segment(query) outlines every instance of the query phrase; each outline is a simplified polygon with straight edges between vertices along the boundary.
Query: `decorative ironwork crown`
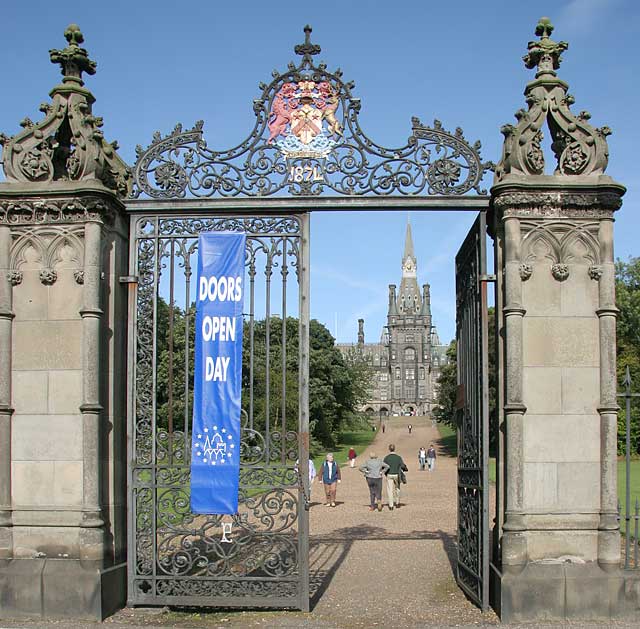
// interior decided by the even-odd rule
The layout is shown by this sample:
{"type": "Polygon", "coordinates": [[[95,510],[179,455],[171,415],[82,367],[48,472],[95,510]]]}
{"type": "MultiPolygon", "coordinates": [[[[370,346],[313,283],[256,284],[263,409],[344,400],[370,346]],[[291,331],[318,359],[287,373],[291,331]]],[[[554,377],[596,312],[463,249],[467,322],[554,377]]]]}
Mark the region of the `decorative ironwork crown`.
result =
{"type": "Polygon", "coordinates": [[[117,154],[117,142],[107,143],[101,130],[103,119],[92,114],[92,105],[96,100],[89,90],[84,87],[82,73],[95,74],[97,64],[90,59],[86,50],[79,45],[85,41],[78,25],[70,24],[64,34],[69,46],[61,50],[50,50],[51,63],[60,63],[63,81],[50,92],[53,101],[41,105],[40,109],[46,116],[36,124],[26,117],[20,124],[25,129],[12,137],[0,134],[0,142],[3,146],[3,167],[8,184],[19,182],[48,183],[55,181],[98,182],[122,197],[128,196],[131,185],[131,175],[128,167],[117,154]]]}
{"type": "Polygon", "coordinates": [[[366,136],[359,126],[360,100],[351,94],[355,83],[343,81],[341,69],[329,72],[325,63],[315,64],[313,58],[321,52],[320,46],[311,42],[312,29],[308,25],[304,27],[305,41],[293,49],[303,58],[299,64],[289,63],[286,71],[273,70],[270,83],[260,83],[261,96],[254,101],[255,125],[248,137],[236,147],[226,150],[209,150],[202,134],[203,122],[199,121],[191,130],[184,131],[180,124],[167,137],[155,132],[152,143],[146,149],[138,145],[132,197],[145,195],[153,198],[265,196],[288,194],[296,196],[318,196],[326,192],[342,195],[461,195],[472,190],[482,195],[481,183],[485,172],[493,168],[492,162],[482,162],[479,142],[468,144],[460,128],[449,134],[436,119],[432,127],[425,126],[418,118],[412,118],[412,132],[406,144],[398,148],[388,148],[378,145],[366,136]]]}
{"type": "Polygon", "coordinates": [[[554,28],[549,18],[543,17],[538,22],[535,33],[541,40],[528,42],[528,52],[523,58],[527,69],[537,68],[535,79],[526,86],[525,93],[528,110],[521,109],[516,112],[517,125],[506,124],[500,129],[505,137],[502,158],[496,169],[496,182],[501,181],[507,174],[524,175],[544,175],[545,160],[541,144],[543,137],[543,127],[546,121],[552,140],[551,147],[557,161],[554,175],[602,175],[606,169],[608,160],[608,148],[606,138],[612,131],[607,127],[594,128],[588,122],[591,116],[586,110],[576,116],[569,108],[576,101],[568,92],[568,85],[557,77],[556,71],[561,64],[561,53],[569,48],[565,41],[555,42],[549,38],[554,28]]]}

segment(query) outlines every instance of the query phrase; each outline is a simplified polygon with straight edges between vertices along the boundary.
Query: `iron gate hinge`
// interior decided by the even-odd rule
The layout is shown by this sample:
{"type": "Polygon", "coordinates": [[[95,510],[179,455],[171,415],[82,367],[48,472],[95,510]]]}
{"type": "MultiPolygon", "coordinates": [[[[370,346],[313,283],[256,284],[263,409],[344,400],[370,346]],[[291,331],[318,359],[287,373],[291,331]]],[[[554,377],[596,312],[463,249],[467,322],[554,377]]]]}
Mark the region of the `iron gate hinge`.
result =
{"type": "Polygon", "coordinates": [[[119,281],[119,283],[124,284],[137,284],[138,282],[138,276],[120,276],[119,281]]]}

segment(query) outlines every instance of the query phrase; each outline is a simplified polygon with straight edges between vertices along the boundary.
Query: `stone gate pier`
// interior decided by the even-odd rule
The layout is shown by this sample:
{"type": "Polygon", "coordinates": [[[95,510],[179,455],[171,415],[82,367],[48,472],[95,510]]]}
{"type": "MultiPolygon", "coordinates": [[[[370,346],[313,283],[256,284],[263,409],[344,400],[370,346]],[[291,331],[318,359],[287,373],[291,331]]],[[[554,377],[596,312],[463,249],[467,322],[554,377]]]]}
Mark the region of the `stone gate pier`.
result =
{"type": "MultiPolygon", "coordinates": [[[[616,319],[613,238],[614,214],[626,189],[604,173],[608,156],[606,138],[610,129],[591,127],[588,112],[572,113],[568,85],[555,75],[567,43],[551,41],[551,22],[543,18],[536,29],[541,41],[530,42],[525,66],[536,69],[536,77],[524,90],[529,109],[517,112],[518,125],[503,126],[504,148],[492,191],[493,228],[497,242],[496,258],[503,397],[501,464],[499,478],[500,500],[504,500],[504,520],[497,560],[502,565],[493,572],[494,604],[505,621],[569,618],[606,618],[634,609],[638,602],[632,581],[620,572],[620,536],[617,518],[617,480],[616,319]],[[550,133],[556,172],[544,174],[543,132],[550,133]]],[[[499,535],[500,522],[493,533],[499,535]]]]}
{"type": "Polygon", "coordinates": [[[101,120],[92,114],[93,95],[84,87],[81,72],[95,73],[95,65],[80,46],[83,39],[78,27],[70,26],[65,33],[69,46],[51,52],[51,61],[62,66],[63,82],[52,89],[50,102],[40,106],[45,116],[37,125],[25,118],[22,131],[12,138],[1,136],[6,182],[0,183],[0,616],[103,617],[125,604],[126,500],[126,291],[117,280],[127,272],[128,225],[123,216],[123,198],[128,192],[128,169],[116,154],[116,146],[105,141],[100,130],[101,120]]]}

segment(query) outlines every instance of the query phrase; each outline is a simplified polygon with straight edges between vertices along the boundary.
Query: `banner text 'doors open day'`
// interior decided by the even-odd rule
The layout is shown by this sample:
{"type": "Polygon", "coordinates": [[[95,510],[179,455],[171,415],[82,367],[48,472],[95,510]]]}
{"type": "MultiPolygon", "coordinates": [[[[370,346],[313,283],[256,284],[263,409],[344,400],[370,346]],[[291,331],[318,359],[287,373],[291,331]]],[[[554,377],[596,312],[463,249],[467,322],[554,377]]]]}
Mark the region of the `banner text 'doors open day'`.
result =
{"type": "Polygon", "coordinates": [[[244,259],[246,238],[244,234],[226,232],[200,233],[198,263],[196,315],[196,337],[194,367],[194,394],[191,471],[191,508],[194,513],[237,514],[240,455],[240,423],[241,395],[244,259]]]}

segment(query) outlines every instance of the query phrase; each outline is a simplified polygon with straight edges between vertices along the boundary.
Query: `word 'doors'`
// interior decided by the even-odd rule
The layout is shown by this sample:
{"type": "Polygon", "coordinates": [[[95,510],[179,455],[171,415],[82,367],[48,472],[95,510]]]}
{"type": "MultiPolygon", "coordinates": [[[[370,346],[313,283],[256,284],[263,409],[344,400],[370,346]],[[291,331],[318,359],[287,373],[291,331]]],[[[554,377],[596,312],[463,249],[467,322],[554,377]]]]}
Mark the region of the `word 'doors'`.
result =
{"type": "Polygon", "coordinates": [[[200,277],[199,288],[199,301],[231,301],[236,302],[241,300],[242,296],[242,276],[228,276],[218,277],[213,276],[209,277],[200,277]]]}

